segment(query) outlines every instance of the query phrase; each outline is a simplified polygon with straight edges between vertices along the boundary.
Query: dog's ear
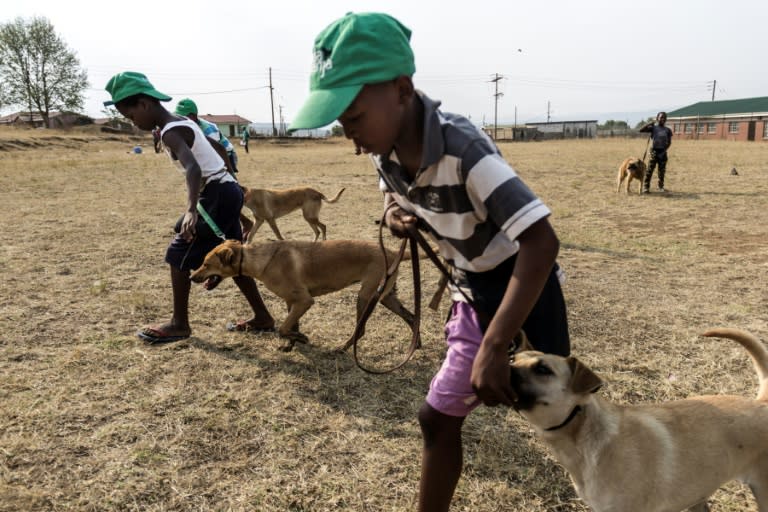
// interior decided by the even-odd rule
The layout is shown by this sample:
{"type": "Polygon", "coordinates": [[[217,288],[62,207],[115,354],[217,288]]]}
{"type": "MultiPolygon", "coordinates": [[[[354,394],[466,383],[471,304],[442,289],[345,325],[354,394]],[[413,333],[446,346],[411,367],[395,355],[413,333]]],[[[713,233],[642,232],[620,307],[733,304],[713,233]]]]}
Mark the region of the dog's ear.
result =
{"type": "Polygon", "coordinates": [[[217,253],[219,259],[223,266],[227,266],[231,265],[234,259],[234,251],[229,247],[225,247],[217,253]]]}
{"type": "Polygon", "coordinates": [[[574,357],[568,357],[566,360],[571,371],[570,389],[574,392],[579,394],[590,393],[594,393],[602,387],[603,381],[593,372],[589,368],[574,357]]]}

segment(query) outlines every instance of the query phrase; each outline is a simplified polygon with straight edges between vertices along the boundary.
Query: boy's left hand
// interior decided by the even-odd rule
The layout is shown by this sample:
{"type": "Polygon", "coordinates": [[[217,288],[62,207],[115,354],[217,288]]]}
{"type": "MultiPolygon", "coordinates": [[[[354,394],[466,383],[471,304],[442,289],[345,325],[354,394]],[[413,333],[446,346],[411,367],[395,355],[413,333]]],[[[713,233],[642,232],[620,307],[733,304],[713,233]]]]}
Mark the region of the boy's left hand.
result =
{"type": "Polygon", "coordinates": [[[495,406],[501,404],[512,406],[516,398],[510,382],[510,370],[508,361],[507,346],[496,344],[482,343],[473,364],[471,379],[472,386],[478,398],[487,406],[495,406]]]}

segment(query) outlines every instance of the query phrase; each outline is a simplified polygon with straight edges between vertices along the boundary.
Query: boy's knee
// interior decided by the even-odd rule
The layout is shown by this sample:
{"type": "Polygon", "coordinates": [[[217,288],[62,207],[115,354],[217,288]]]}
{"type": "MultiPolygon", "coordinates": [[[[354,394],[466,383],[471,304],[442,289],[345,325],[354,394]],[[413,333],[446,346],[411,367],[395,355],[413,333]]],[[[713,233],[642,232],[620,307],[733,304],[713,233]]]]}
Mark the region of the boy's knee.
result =
{"type": "Polygon", "coordinates": [[[455,417],[446,415],[436,410],[426,402],[424,402],[418,412],[418,418],[422,433],[425,443],[430,444],[447,435],[460,435],[464,417],[455,417]]]}

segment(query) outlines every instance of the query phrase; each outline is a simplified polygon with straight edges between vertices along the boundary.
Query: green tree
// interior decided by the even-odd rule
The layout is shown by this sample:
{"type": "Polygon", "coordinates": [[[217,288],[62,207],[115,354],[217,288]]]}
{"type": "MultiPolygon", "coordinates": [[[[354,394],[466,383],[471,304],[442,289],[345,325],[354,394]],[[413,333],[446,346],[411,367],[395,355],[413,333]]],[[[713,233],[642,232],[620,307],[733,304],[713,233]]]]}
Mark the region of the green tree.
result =
{"type": "Polygon", "coordinates": [[[656,118],[654,117],[649,117],[645,120],[643,120],[639,121],[635,127],[635,129],[639,129],[646,125],[647,124],[653,122],[655,122],[656,118]]]}
{"type": "Polygon", "coordinates": [[[40,113],[47,127],[49,124],[49,116],[52,111],[60,110],[81,111],[83,107],[83,91],[88,87],[87,72],[81,69],[78,58],[57,35],[52,24],[45,17],[34,17],[28,20],[17,18],[13,21],[0,25],[0,87],[5,104],[21,106],[40,113]]]}
{"type": "Polygon", "coordinates": [[[628,126],[626,122],[627,121],[608,120],[602,125],[598,125],[598,129],[611,130],[619,130],[628,129],[628,126]]]}
{"type": "Polygon", "coordinates": [[[331,127],[331,135],[334,137],[343,137],[344,135],[343,127],[338,124],[336,124],[331,127]]]}

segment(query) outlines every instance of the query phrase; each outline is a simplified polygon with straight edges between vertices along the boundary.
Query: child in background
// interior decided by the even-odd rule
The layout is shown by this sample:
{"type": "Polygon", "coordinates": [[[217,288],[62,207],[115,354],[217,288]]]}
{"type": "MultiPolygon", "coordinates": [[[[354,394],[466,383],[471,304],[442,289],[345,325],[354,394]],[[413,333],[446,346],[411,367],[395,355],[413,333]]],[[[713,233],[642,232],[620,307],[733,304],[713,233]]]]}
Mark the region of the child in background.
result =
{"type": "MultiPolygon", "coordinates": [[[[190,337],[191,331],[188,315],[190,287],[189,271],[200,266],[206,254],[222,241],[216,230],[225,238],[242,240],[239,216],[243,201],[242,191],[233,176],[229,173],[223,159],[214,147],[214,143],[205,137],[199,127],[191,120],[173,115],[160,104],[172,99],[154,88],[145,75],[128,71],[113,76],[105,86],[112,100],[104,102],[105,106],[114,105],[120,113],[142,130],[160,129],[163,146],[186,180],[187,209],[177,225],[177,233],[167,249],[165,260],[170,266],[173,295],[173,313],[170,321],[145,327],[136,334],[142,339],[152,343],[176,341],[190,337]],[[197,215],[200,208],[211,218],[211,223],[197,215]]],[[[251,320],[239,322],[243,330],[260,331],[274,331],[274,321],[263,302],[253,278],[241,276],[233,278],[254,312],[251,320]]]]}
{"type": "Polygon", "coordinates": [[[198,108],[195,102],[189,98],[185,98],[178,102],[174,112],[177,115],[186,117],[197,123],[202,130],[204,135],[223,146],[226,152],[228,157],[225,161],[233,174],[238,173],[237,162],[238,161],[234,146],[221,132],[216,124],[198,117],[198,108]]]}
{"type": "Polygon", "coordinates": [[[444,363],[435,376],[418,415],[423,437],[422,467],[418,503],[419,511],[448,511],[462,468],[462,426],[465,418],[479,403],[512,405],[515,397],[510,385],[508,349],[521,328],[537,350],[567,355],[570,349],[565,305],[555,261],[560,244],[548,220],[550,212],[502,157],[492,141],[465,118],[439,111],[439,103],[414,88],[412,79],[415,69],[409,30],[394,18],[381,13],[348,14],[323,30],[315,39],[309,97],[291,125],[290,130],[319,128],[338,120],[358,151],[369,155],[380,176],[386,204],[398,203],[386,216],[387,225],[396,236],[406,236],[406,226],[418,222],[428,231],[452,269],[452,278],[478,309],[473,309],[459,290],[452,289],[453,305],[445,329],[448,348],[444,363]]]}

